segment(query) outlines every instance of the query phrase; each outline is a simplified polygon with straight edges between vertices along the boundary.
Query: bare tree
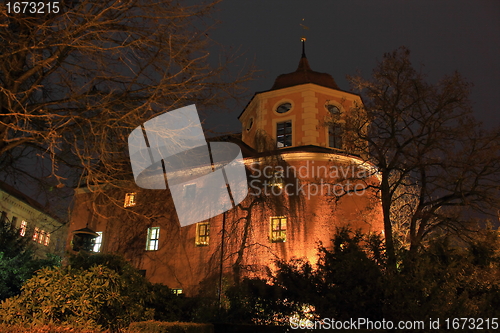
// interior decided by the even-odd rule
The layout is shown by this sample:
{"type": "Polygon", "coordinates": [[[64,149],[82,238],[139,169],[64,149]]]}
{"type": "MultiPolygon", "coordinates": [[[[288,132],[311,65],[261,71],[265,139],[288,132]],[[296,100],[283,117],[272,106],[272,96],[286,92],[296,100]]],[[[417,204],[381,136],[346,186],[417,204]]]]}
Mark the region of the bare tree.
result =
{"type": "Polygon", "coordinates": [[[30,8],[17,7],[18,14],[11,3],[0,5],[0,38],[2,45],[0,52],[0,166],[3,172],[16,171],[17,175],[32,176],[22,166],[21,161],[33,163],[33,156],[46,157],[44,166],[49,166],[49,172],[44,175],[55,177],[57,188],[66,184],[63,166],[70,166],[91,185],[107,183],[117,185],[129,168],[125,152],[128,134],[135,128],[160,113],[194,103],[206,109],[223,106],[223,101],[240,93],[241,83],[250,78],[251,71],[244,71],[230,78],[226,72],[233,58],[223,56],[219,59],[210,58],[209,47],[214,45],[208,34],[213,25],[210,13],[219,0],[197,5],[184,5],[174,0],[87,0],[67,1],[49,3],[59,5],[50,7],[46,3],[42,10],[31,15],[30,8]]]}
{"type": "Polygon", "coordinates": [[[405,228],[408,233],[411,253],[415,253],[421,245],[424,238],[437,229],[449,230],[462,230],[466,226],[464,212],[468,210],[487,212],[497,204],[497,183],[500,178],[499,139],[498,131],[486,131],[474,120],[468,98],[470,86],[459,73],[445,77],[435,85],[427,83],[424,76],[413,68],[409,59],[410,51],[403,47],[386,55],[374,70],[372,80],[365,80],[359,76],[349,77],[352,87],[362,94],[365,106],[359,106],[346,116],[346,126],[348,145],[362,154],[367,146],[359,142],[367,142],[369,148],[368,161],[375,166],[381,183],[368,185],[377,189],[382,203],[387,253],[391,267],[395,264],[394,225],[405,228]],[[396,217],[404,214],[404,221],[396,217]]]}

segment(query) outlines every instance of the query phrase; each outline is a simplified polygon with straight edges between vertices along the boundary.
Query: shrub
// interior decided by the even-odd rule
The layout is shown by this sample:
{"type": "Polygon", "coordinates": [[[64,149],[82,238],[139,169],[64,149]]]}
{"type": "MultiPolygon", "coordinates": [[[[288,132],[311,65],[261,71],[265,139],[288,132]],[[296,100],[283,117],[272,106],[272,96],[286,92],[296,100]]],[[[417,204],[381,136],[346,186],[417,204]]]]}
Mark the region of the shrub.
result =
{"type": "Polygon", "coordinates": [[[34,277],[27,281],[22,288],[22,294],[6,300],[2,302],[0,318],[3,323],[10,324],[50,324],[86,328],[109,328],[116,330],[127,325],[129,321],[124,310],[127,305],[120,293],[122,287],[121,282],[117,273],[101,265],[93,267],[86,271],[78,270],[66,270],[61,268],[43,269],[34,277]]]}
{"type": "Polygon", "coordinates": [[[146,309],[146,304],[152,301],[152,286],[143,275],[125,259],[119,255],[111,254],[99,254],[89,255],[81,252],[77,255],[71,256],[68,261],[70,269],[75,269],[83,271],[88,270],[97,265],[101,265],[113,271],[118,275],[120,283],[120,293],[123,303],[127,305],[123,310],[128,322],[153,319],[152,313],[146,309]]]}

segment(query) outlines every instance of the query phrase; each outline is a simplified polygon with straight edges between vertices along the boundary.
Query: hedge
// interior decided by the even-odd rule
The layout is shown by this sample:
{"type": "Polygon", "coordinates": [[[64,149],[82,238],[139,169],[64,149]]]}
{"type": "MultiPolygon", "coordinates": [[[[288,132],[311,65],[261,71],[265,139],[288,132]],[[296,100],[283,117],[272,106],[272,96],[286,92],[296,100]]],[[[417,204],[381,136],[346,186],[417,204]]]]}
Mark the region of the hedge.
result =
{"type": "Polygon", "coordinates": [[[27,333],[25,332],[34,333],[106,333],[110,331],[101,331],[84,329],[80,329],[61,326],[51,325],[30,325],[26,326],[22,325],[10,325],[0,324],[0,333],[27,333]]]}
{"type": "Polygon", "coordinates": [[[138,322],[131,323],[129,327],[128,332],[133,333],[214,333],[214,328],[212,324],[187,323],[177,322],[170,322],[148,321],[138,322]]]}
{"type": "MultiPolygon", "coordinates": [[[[144,321],[131,323],[129,329],[122,332],[127,333],[214,333],[214,328],[212,324],[185,323],[177,322],[144,321]]],[[[109,333],[109,330],[104,331],[96,330],[81,329],[52,325],[31,325],[27,326],[21,325],[8,325],[0,324],[0,333],[24,333],[28,332],[33,333],[109,333]]]]}

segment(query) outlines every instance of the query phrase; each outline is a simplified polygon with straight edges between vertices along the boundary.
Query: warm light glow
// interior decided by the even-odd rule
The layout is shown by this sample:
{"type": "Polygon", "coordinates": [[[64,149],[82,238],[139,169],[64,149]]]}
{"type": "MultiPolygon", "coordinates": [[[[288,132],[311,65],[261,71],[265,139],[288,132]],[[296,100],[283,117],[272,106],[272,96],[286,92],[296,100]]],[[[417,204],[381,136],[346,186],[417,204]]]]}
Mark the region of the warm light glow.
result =
{"type": "Polygon", "coordinates": [[[25,236],[27,228],[27,223],[24,219],[21,223],[20,230],[20,236],[25,236]]]}
{"type": "Polygon", "coordinates": [[[36,242],[40,236],[40,231],[38,227],[35,227],[32,239],[36,242]]]}
{"type": "Polygon", "coordinates": [[[96,232],[98,235],[98,237],[94,239],[94,245],[92,251],[95,252],[100,252],[102,243],[102,237],[103,233],[102,231],[100,232],[96,232]]]}
{"type": "Polygon", "coordinates": [[[270,220],[270,241],[273,242],[286,242],[287,217],[283,216],[279,216],[275,217],[271,217],[270,220]]]}
{"type": "Polygon", "coordinates": [[[131,207],[136,205],[136,193],[126,193],[125,197],[124,206],[125,207],[131,207]]]}
{"type": "Polygon", "coordinates": [[[196,224],[196,245],[199,246],[205,246],[209,244],[209,222],[201,222],[196,224]]]}

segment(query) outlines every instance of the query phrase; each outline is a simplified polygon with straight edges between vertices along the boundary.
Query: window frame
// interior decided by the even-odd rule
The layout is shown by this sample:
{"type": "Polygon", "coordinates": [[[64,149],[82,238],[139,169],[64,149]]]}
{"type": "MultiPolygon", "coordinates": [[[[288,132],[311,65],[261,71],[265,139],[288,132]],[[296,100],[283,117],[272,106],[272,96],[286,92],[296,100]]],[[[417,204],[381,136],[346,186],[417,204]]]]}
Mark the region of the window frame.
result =
{"type": "Polygon", "coordinates": [[[328,125],[327,129],[328,143],[328,147],[331,148],[339,149],[343,149],[344,145],[343,139],[344,133],[344,127],[342,123],[341,122],[338,122],[328,125]]]}
{"type": "Polygon", "coordinates": [[[34,242],[38,242],[39,236],[40,238],[41,230],[37,227],[35,227],[33,233],[32,239],[34,242]]]}
{"type": "Polygon", "coordinates": [[[324,106],[327,112],[327,118],[328,124],[326,127],[326,143],[327,147],[337,149],[344,149],[344,142],[345,122],[342,118],[343,112],[343,106],[334,101],[327,100],[324,106]]]}
{"type": "MultiPolygon", "coordinates": [[[[20,236],[24,237],[26,235],[27,227],[27,222],[26,220],[22,220],[19,230],[19,232],[20,236]]],[[[12,223],[15,223],[14,220],[15,217],[17,220],[17,217],[13,216],[13,220],[12,223]]]]}
{"type": "Polygon", "coordinates": [[[210,223],[208,222],[198,222],[200,223],[196,223],[196,233],[195,242],[196,246],[207,246],[209,245],[210,233],[210,223]],[[205,234],[200,234],[201,230],[205,230],[205,234]]]}
{"type": "Polygon", "coordinates": [[[42,229],[40,229],[40,233],[38,239],[37,243],[38,242],[40,244],[44,243],[45,238],[46,236],[46,232],[42,229]]]}
{"type": "Polygon", "coordinates": [[[51,234],[47,232],[45,235],[44,244],[44,246],[49,246],[50,242],[50,238],[51,234]]]}
{"type": "Polygon", "coordinates": [[[157,251],[159,248],[160,231],[160,227],[149,227],[147,231],[146,251],[157,251]]]}
{"type": "Polygon", "coordinates": [[[137,201],[136,200],[137,192],[130,192],[125,194],[124,205],[125,208],[130,207],[136,206],[137,201]]]}
{"type": "Polygon", "coordinates": [[[189,183],[191,184],[187,184],[183,185],[183,199],[188,200],[192,200],[196,199],[197,189],[197,184],[195,183],[189,183]]]}
{"type": "Polygon", "coordinates": [[[92,251],[92,252],[96,253],[100,253],[101,251],[103,240],[103,232],[101,231],[99,231],[95,233],[99,234],[97,235],[99,236],[94,239],[94,245],[92,251]],[[97,250],[96,252],[96,248],[97,246],[97,250]]]}
{"type": "Polygon", "coordinates": [[[270,216],[269,231],[269,240],[270,242],[275,243],[286,242],[287,237],[287,233],[288,217],[286,216],[272,216],[271,218],[270,216]],[[278,220],[278,229],[275,228],[275,223],[274,225],[275,220],[278,220]]]}
{"type": "Polygon", "coordinates": [[[177,296],[181,295],[182,293],[183,295],[183,289],[177,288],[173,288],[172,287],[171,292],[177,296]]]}
{"type": "Polygon", "coordinates": [[[285,120],[277,122],[275,127],[276,131],[276,144],[277,148],[283,148],[292,147],[293,145],[293,122],[290,118],[289,120],[285,120]],[[284,133],[280,135],[279,133],[280,127],[283,123],[284,127],[283,125],[283,131],[284,133]],[[286,133],[286,129],[289,127],[290,129],[290,133],[286,133]],[[289,141],[289,145],[285,145],[287,141],[289,141]],[[286,126],[287,123],[291,124],[289,125],[291,126],[286,126]],[[282,146],[279,145],[282,144],[282,146]]]}

